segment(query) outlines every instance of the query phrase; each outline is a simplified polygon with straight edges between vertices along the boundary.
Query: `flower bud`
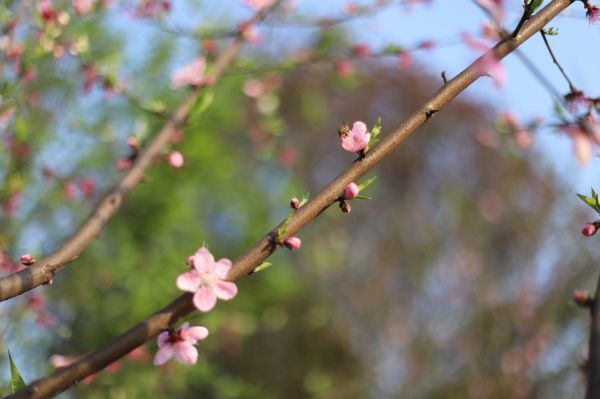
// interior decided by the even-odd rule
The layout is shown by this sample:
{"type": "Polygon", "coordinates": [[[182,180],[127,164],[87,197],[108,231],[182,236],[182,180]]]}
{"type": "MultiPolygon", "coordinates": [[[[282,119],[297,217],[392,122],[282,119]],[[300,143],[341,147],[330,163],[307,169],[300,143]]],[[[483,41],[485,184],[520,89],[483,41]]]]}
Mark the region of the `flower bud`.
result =
{"type": "Polygon", "coordinates": [[[168,165],[174,168],[181,168],[184,164],[184,159],[183,155],[179,152],[178,151],[175,151],[168,154],[168,165]]]}
{"type": "Polygon", "coordinates": [[[343,213],[349,213],[351,212],[351,208],[350,204],[345,201],[341,201],[339,205],[343,213]]]}
{"type": "Polygon", "coordinates": [[[586,223],[583,227],[581,231],[582,234],[587,237],[590,237],[596,234],[598,227],[596,224],[597,223],[586,223]]]}
{"type": "Polygon", "coordinates": [[[355,199],[359,192],[359,189],[357,185],[353,182],[352,181],[345,189],[343,195],[344,200],[350,200],[355,199]]]}
{"type": "Polygon", "coordinates": [[[130,149],[135,150],[139,149],[139,142],[136,136],[130,136],[127,140],[127,144],[130,149]]]}
{"type": "Polygon", "coordinates": [[[297,237],[294,236],[289,238],[284,242],[284,244],[288,249],[295,250],[299,249],[301,246],[301,239],[297,237]]]}
{"type": "Polygon", "coordinates": [[[572,299],[577,305],[585,307],[589,306],[591,303],[592,299],[588,292],[584,290],[578,289],[572,292],[572,299]]]}
{"type": "Polygon", "coordinates": [[[21,255],[20,260],[21,264],[27,266],[31,265],[35,263],[35,260],[32,255],[28,254],[23,254],[25,255],[21,255]]]}
{"type": "Polygon", "coordinates": [[[300,206],[300,202],[298,198],[295,197],[291,199],[290,203],[290,207],[293,209],[298,209],[300,206]]]}

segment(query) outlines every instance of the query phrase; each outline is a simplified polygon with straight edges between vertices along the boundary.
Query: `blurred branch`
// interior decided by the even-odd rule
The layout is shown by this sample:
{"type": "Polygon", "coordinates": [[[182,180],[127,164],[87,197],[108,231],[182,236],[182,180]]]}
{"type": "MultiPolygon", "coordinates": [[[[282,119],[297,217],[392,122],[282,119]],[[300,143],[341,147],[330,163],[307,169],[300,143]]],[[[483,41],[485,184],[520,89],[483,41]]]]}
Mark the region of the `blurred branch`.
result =
{"type": "MultiPolygon", "coordinates": [[[[563,105],[563,98],[558,91],[535,64],[522,52],[517,48],[514,53],[524,65],[539,82],[542,86],[546,88],[554,99],[563,105]]],[[[475,0],[473,0],[473,4],[479,8],[489,17],[497,31],[502,37],[512,36],[502,25],[496,17],[489,9],[475,0]]],[[[541,28],[539,32],[543,32],[541,28]]]]}
{"type": "MultiPolygon", "coordinates": [[[[359,179],[399,146],[408,137],[480,77],[487,73],[480,66],[483,60],[492,56],[502,59],[537,32],[546,24],[571,4],[572,0],[552,0],[549,4],[524,24],[517,38],[503,40],[442,87],[433,97],[414,112],[394,131],[389,134],[378,144],[366,153],[364,158],[357,160],[310,201],[298,209],[288,223],[285,233],[278,237],[279,241],[284,241],[296,233],[334,203],[346,186],[350,183],[359,179]]],[[[44,398],[62,391],[86,377],[99,371],[168,328],[180,318],[194,311],[191,294],[185,293],[165,307],[100,348],[81,358],[72,364],[30,384],[22,390],[7,398],[44,398]]],[[[277,248],[274,241],[279,225],[236,259],[228,275],[228,280],[235,281],[247,275],[277,248]]]]}
{"type": "MultiPolygon", "coordinates": [[[[117,184],[99,203],[85,222],[80,226],[78,230],[57,249],[49,255],[35,264],[18,272],[11,274],[0,279],[0,301],[6,300],[31,290],[47,282],[66,265],[76,259],[80,254],[100,233],[104,226],[120,207],[125,197],[144,177],[145,172],[161,154],[175,132],[180,128],[187,118],[205,84],[195,87],[185,100],[178,107],[146,147],[139,154],[131,168],[126,172],[117,184]]],[[[223,52],[216,61],[212,70],[212,74],[208,80],[213,84],[223,74],[242,47],[244,41],[241,31],[231,44],[223,52]]],[[[270,11],[270,7],[257,13],[248,22],[252,24],[262,19],[270,11]]]]}
{"type": "Polygon", "coordinates": [[[591,321],[588,362],[587,363],[587,390],[585,398],[588,399],[600,399],[600,276],[598,282],[593,302],[590,305],[591,321]]]}

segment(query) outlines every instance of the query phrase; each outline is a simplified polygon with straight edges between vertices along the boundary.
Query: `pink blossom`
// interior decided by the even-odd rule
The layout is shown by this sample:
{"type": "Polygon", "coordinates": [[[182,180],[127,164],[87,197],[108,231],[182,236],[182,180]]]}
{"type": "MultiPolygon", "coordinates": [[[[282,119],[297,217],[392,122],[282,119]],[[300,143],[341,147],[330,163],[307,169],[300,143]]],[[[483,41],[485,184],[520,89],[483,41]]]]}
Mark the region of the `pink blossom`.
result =
{"type": "Polygon", "coordinates": [[[359,187],[355,184],[357,183],[352,182],[344,189],[343,198],[346,200],[350,200],[355,199],[359,192],[359,187]]]}
{"type": "Polygon", "coordinates": [[[184,163],[184,159],[183,155],[179,152],[178,151],[174,151],[168,154],[168,165],[174,168],[179,168],[183,167],[184,163]]]}
{"type": "Polygon", "coordinates": [[[85,15],[89,14],[92,10],[94,5],[94,0],[72,0],[72,5],[75,11],[78,15],[85,15]]]}
{"type": "Polygon", "coordinates": [[[293,148],[288,146],[284,146],[286,147],[281,148],[278,153],[278,159],[280,163],[284,166],[289,167],[293,165],[297,162],[298,158],[298,154],[296,150],[293,148]]]}
{"type": "Polygon", "coordinates": [[[492,48],[484,42],[474,38],[466,32],[462,32],[461,37],[464,43],[471,49],[477,51],[485,51],[485,54],[481,58],[476,61],[476,66],[480,73],[488,75],[495,79],[495,86],[498,88],[502,87],[505,83],[506,77],[505,71],[499,59],[495,53],[488,51],[492,48]]]}
{"type": "Polygon", "coordinates": [[[340,133],[341,139],[341,144],[343,149],[349,152],[358,152],[364,149],[368,144],[372,135],[368,132],[367,127],[364,122],[360,121],[356,121],[353,125],[352,129],[348,131],[343,129],[342,129],[340,133]]]}
{"type": "Polygon", "coordinates": [[[135,150],[139,149],[139,142],[137,137],[135,136],[130,136],[127,140],[127,144],[130,149],[135,150]]]}
{"type": "Polygon", "coordinates": [[[562,129],[573,141],[575,156],[580,165],[583,166],[587,165],[591,159],[593,142],[591,137],[576,124],[571,124],[562,127],[562,129]]]}
{"type": "Polygon", "coordinates": [[[217,299],[225,300],[229,300],[235,297],[237,293],[237,286],[232,282],[225,281],[228,272],[232,265],[231,261],[227,258],[223,258],[215,262],[214,258],[207,248],[201,247],[192,257],[188,258],[188,264],[192,266],[192,270],[179,275],[176,282],[179,289],[194,293],[193,302],[197,309],[203,312],[208,312],[215,306],[217,299]]]}
{"type": "Polygon", "coordinates": [[[265,92],[265,86],[260,80],[254,79],[250,79],[245,82],[242,89],[244,94],[249,97],[253,98],[257,98],[262,96],[265,92]]]}
{"type": "Polygon", "coordinates": [[[95,182],[91,177],[85,176],[87,177],[82,178],[80,182],[79,183],[79,188],[83,194],[85,198],[89,200],[93,198],[95,189],[95,182]]]}
{"type": "Polygon", "coordinates": [[[173,331],[165,331],[158,335],[158,350],[154,358],[153,365],[158,366],[164,364],[174,355],[177,360],[182,364],[191,365],[197,363],[198,352],[194,345],[200,340],[205,339],[209,333],[205,327],[199,326],[189,327],[189,323],[185,322],[180,328],[173,331]]]}
{"type": "Polygon", "coordinates": [[[346,60],[340,60],[335,63],[335,70],[338,76],[341,77],[347,77],[353,74],[354,74],[354,68],[352,64],[348,61],[346,60]]]}
{"type": "Polygon", "coordinates": [[[133,162],[129,159],[121,159],[117,161],[115,166],[118,171],[123,171],[130,168],[132,163],[133,162]]]}
{"type": "Polygon", "coordinates": [[[63,188],[63,192],[66,199],[73,199],[76,197],[77,193],[77,185],[71,180],[67,180],[64,184],[63,188]]]}
{"type": "Polygon", "coordinates": [[[408,51],[400,51],[398,55],[398,63],[399,67],[404,68],[408,68],[412,63],[412,56],[410,52],[408,51]]]}
{"type": "Polygon", "coordinates": [[[171,76],[171,83],[170,87],[174,89],[188,85],[198,85],[204,83],[206,79],[205,75],[206,63],[203,57],[200,57],[195,59],[190,63],[175,71],[171,76]]]}
{"type": "Polygon", "coordinates": [[[495,20],[500,21],[504,18],[505,10],[504,12],[503,0],[477,0],[475,1],[488,10],[492,15],[495,20]]]}
{"type": "Polygon", "coordinates": [[[249,22],[246,21],[239,25],[239,31],[243,39],[249,43],[256,44],[260,43],[261,39],[259,34],[255,26],[249,22]]]}
{"type": "Polygon", "coordinates": [[[301,246],[301,239],[295,236],[288,238],[284,243],[284,245],[288,248],[292,250],[296,250],[300,248],[301,246]]]}
{"type": "Polygon", "coordinates": [[[359,58],[363,58],[367,57],[371,55],[371,49],[368,44],[363,43],[359,43],[354,45],[353,45],[351,50],[354,55],[359,58]]]}
{"type": "Polygon", "coordinates": [[[269,7],[275,3],[275,0],[243,0],[243,3],[256,11],[259,11],[265,8],[269,7]]]}
{"type": "Polygon", "coordinates": [[[584,5],[586,9],[586,16],[590,24],[594,24],[600,20],[600,8],[597,6],[588,1],[584,3],[584,5]]]}

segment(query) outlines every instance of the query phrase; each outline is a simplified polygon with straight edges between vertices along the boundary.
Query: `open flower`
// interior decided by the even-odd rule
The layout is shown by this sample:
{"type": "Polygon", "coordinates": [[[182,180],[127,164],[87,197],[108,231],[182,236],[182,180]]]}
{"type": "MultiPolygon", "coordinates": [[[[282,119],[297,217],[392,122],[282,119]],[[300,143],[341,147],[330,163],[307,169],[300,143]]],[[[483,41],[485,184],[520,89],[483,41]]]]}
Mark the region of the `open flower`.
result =
{"type": "Polygon", "coordinates": [[[153,365],[158,366],[164,364],[174,355],[177,360],[182,364],[191,365],[197,363],[198,351],[194,345],[200,340],[205,339],[209,333],[205,327],[199,326],[189,327],[189,323],[186,322],[179,328],[173,331],[165,331],[158,335],[158,344],[159,348],[154,358],[153,365]]]}
{"type": "Polygon", "coordinates": [[[170,87],[174,89],[184,86],[189,85],[198,85],[205,82],[205,78],[204,73],[206,68],[206,64],[205,59],[201,57],[197,58],[190,63],[175,71],[171,76],[171,83],[170,87]]]}
{"type": "Polygon", "coordinates": [[[355,121],[351,130],[346,127],[341,129],[340,130],[341,144],[343,149],[350,152],[358,152],[366,148],[370,140],[371,135],[368,131],[365,123],[361,121],[355,121]]]}
{"type": "Polygon", "coordinates": [[[232,265],[231,261],[225,258],[215,261],[213,256],[207,248],[201,247],[195,254],[188,259],[188,263],[193,269],[179,275],[176,282],[179,289],[194,293],[193,302],[197,309],[203,312],[208,312],[215,306],[217,299],[225,300],[229,300],[235,297],[237,293],[237,286],[232,282],[225,281],[228,272],[232,265]]]}

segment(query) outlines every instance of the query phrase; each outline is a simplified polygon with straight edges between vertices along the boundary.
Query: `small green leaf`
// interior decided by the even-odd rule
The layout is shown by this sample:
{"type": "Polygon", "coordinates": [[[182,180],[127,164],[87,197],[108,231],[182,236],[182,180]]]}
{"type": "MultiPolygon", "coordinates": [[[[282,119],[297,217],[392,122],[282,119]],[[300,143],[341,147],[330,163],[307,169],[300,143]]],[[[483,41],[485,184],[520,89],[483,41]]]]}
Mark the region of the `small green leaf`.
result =
{"type": "Polygon", "coordinates": [[[266,269],[273,265],[269,262],[264,262],[262,263],[254,269],[254,272],[258,272],[266,269]]]}
{"type": "Polygon", "coordinates": [[[286,219],[277,230],[277,237],[281,237],[286,231],[290,221],[294,214],[294,211],[291,211],[288,215],[286,219]]]}
{"type": "Polygon", "coordinates": [[[299,207],[303,206],[306,202],[308,202],[310,194],[308,193],[309,192],[305,193],[300,201],[299,207]]]}
{"type": "Polygon", "coordinates": [[[595,210],[599,212],[600,212],[598,209],[597,200],[593,198],[591,198],[581,194],[576,194],[579,198],[589,206],[595,210]]]}
{"type": "Polygon", "coordinates": [[[543,30],[544,33],[549,36],[555,36],[559,34],[559,32],[557,28],[551,27],[550,28],[544,29],[543,30]]]}
{"type": "Polygon", "coordinates": [[[194,118],[197,117],[207,110],[214,101],[214,90],[204,88],[201,94],[196,101],[190,113],[190,118],[194,118]]]}
{"type": "Polygon", "coordinates": [[[360,195],[358,195],[353,199],[358,200],[370,200],[373,198],[369,197],[360,195]]]}
{"type": "Polygon", "coordinates": [[[371,131],[371,137],[367,146],[367,150],[373,147],[379,140],[378,136],[379,136],[382,127],[381,118],[379,117],[377,122],[374,126],[371,131]]]}
{"type": "Polygon", "coordinates": [[[10,351],[8,351],[8,355],[10,364],[10,369],[11,373],[10,384],[11,392],[14,393],[19,390],[23,389],[26,385],[26,384],[20,374],[17,367],[14,362],[10,351]]]}
{"type": "Polygon", "coordinates": [[[543,1],[544,0],[527,0],[525,4],[525,8],[528,14],[532,14],[542,5],[543,1]]]}
{"type": "Polygon", "coordinates": [[[378,177],[374,176],[361,183],[358,185],[359,191],[362,191],[372,184],[376,179],[378,177]]]}

